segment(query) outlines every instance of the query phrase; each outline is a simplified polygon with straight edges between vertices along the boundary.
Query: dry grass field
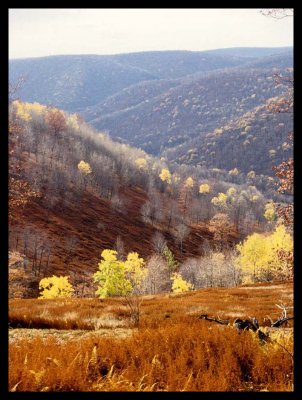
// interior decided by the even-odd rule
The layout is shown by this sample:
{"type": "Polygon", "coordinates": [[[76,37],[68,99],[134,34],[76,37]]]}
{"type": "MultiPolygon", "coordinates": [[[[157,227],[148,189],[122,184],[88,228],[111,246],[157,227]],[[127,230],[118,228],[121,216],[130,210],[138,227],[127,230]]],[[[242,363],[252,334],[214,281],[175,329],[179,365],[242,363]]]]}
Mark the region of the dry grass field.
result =
{"type": "Polygon", "coordinates": [[[9,391],[88,391],[241,391],[293,391],[293,321],[286,327],[275,329],[269,327],[268,317],[276,321],[281,312],[275,305],[282,303],[291,306],[293,302],[293,282],[270,284],[261,284],[231,288],[220,288],[206,289],[179,295],[146,296],[142,301],[140,327],[132,327],[129,312],[120,299],[73,299],[59,300],[11,299],[9,303],[9,391]],[[256,316],[262,329],[270,334],[271,341],[262,344],[255,334],[249,330],[239,333],[232,325],[235,318],[246,318],[256,316]],[[201,314],[230,320],[230,325],[221,325],[198,318],[201,314]]]}

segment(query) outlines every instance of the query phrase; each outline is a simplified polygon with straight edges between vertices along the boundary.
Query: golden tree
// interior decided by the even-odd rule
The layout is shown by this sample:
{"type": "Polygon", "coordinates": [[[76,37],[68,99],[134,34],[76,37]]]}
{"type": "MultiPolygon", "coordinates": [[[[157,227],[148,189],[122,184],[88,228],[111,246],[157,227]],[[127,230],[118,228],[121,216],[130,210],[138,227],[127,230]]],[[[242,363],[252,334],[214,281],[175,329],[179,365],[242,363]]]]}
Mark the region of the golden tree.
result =
{"type": "Polygon", "coordinates": [[[169,183],[167,184],[171,184],[172,180],[171,179],[171,175],[170,171],[166,168],[163,168],[160,174],[159,175],[160,179],[163,181],[169,183]]]}
{"type": "Polygon", "coordinates": [[[193,289],[193,285],[182,278],[181,274],[176,272],[171,275],[172,284],[172,289],[173,293],[181,293],[186,292],[193,289]]]}
{"type": "Polygon", "coordinates": [[[63,298],[67,298],[72,297],[74,290],[72,286],[68,280],[68,276],[57,276],[53,275],[52,277],[46,278],[41,279],[39,286],[39,290],[41,290],[41,294],[38,298],[42,299],[63,298]]]}
{"type": "Polygon", "coordinates": [[[201,184],[199,188],[199,193],[204,194],[206,194],[210,192],[210,188],[209,184],[208,184],[204,183],[206,184],[201,184]]]}

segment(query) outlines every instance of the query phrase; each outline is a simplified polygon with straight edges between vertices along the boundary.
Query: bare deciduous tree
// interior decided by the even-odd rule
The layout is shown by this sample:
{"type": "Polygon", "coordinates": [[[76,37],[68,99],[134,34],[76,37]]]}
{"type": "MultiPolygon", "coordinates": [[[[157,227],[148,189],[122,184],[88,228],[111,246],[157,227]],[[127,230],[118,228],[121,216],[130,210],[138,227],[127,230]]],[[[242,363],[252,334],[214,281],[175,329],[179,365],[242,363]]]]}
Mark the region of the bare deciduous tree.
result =
{"type": "Polygon", "coordinates": [[[180,243],[180,247],[181,253],[182,255],[183,249],[183,243],[184,239],[188,236],[190,232],[190,229],[186,224],[182,223],[181,223],[176,226],[175,236],[176,240],[176,241],[180,243]]]}
{"type": "Polygon", "coordinates": [[[164,236],[161,232],[157,231],[156,231],[153,236],[151,240],[152,240],[153,247],[156,253],[161,254],[163,250],[166,245],[167,244],[164,236]]]}

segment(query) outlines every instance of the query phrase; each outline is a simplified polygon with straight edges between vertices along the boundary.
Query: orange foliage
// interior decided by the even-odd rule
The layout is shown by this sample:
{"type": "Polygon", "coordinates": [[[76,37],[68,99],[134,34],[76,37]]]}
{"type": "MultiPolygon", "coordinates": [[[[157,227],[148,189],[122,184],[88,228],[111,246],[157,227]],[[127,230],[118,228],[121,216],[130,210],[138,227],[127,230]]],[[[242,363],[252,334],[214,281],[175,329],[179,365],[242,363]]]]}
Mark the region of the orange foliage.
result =
{"type": "MultiPolygon", "coordinates": [[[[92,323],[96,317],[108,322],[107,329],[115,319],[121,323],[129,318],[119,299],[101,300],[97,299],[31,300],[10,300],[10,321],[23,318],[33,322],[43,318],[49,322],[48,326],[58,327],[57,323],[61,318],[61,327],[75,330],[37,336],[33,329],[31,335],[25,334],[23,339],[12,334],[9,349],[9,389],[15,391],[198,391],[291,391],[293,380],[292,358],[282,347],[269,343],[261,345],[252,332],[239,333],[230,326],[219,325],[197,318],[203,311],[226,318],[256,315],[262,324],[266,315],[271,315],[274,320],[275,304],[281,293],[291,295],[292,283],[245,286],[230,289],[208,289],[177,295],[146,296],[142,305],[142,323],[139,329],[127,330],[133,333],[117,338],[117,329],[108,329],[110,336],[103,336],[104,331],[95,331],[85,335],[76,329],[92,329],[88,326],[80,325],[81,322],[92,323]],[[80,324],[72,326],[72,319],[80,324]]],[[[288,351],[292,352],[292,335],[287,342],[288,351]]]]}
{"type": "Polygon", "coordinates": [[[67,129],[67,125],[65,116],[64,116],[63,112],[57,109],[52,109],[47,112],[47,113],[45,118],[46,122],[51,128],[53,130],[54,134],[58,134],[62,132],[67,129]]]}

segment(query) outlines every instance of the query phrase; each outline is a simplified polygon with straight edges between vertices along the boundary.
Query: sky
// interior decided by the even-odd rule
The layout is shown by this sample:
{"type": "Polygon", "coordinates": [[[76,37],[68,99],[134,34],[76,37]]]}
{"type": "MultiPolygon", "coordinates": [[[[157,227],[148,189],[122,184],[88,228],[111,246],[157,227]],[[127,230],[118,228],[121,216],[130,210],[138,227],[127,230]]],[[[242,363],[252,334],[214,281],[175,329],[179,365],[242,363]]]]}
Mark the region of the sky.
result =
{"type": "Polygon", "coordinates": [[[259,9],[204,9],[200,8],[192,9],[104,9],[100,8],[92,9],[33,9],[9,8],[9,58],[21,58],[68,54],[112,54],[159,50],[184,50],[199,51],[219,48],[238,47],[270,47],[293,46],[293,18],[274,19],[262,15],[259,9]]]}

